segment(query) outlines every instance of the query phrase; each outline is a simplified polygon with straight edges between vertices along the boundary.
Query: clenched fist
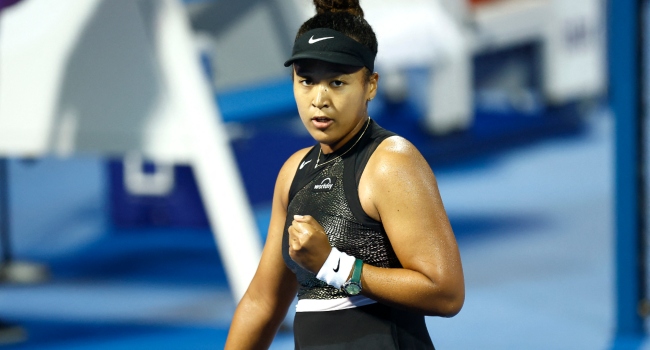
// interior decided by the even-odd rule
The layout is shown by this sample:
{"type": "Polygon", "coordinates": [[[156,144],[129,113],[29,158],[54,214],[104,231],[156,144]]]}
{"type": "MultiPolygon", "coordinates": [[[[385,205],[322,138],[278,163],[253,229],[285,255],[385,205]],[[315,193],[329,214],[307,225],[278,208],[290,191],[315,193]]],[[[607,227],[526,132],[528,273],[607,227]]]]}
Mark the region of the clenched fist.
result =
{"type": "Polygon", "coordinates": [[[289,255],[295,262],[303,268],[315,274],[317,274],[330,253],[331,247],[327,236],[322,226],[312,217],[308,215],[294,215],[294,219],[291,226],[288,228],[289,238],[289,255]]]}

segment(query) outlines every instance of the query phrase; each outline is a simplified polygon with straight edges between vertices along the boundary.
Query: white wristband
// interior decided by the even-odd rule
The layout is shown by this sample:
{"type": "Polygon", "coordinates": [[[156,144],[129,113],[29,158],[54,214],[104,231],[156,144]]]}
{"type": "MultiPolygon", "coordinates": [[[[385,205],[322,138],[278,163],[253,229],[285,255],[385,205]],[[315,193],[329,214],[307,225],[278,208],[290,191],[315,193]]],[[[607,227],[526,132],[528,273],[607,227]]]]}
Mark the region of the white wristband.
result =
{"type": "Polygon", "coordinates": [[[355,262],[356,258],[340,251],[337,248],[333,247],[328,257],[316,276],[320,280],[325,282],[338,289],[346,282],[355,262]]]}

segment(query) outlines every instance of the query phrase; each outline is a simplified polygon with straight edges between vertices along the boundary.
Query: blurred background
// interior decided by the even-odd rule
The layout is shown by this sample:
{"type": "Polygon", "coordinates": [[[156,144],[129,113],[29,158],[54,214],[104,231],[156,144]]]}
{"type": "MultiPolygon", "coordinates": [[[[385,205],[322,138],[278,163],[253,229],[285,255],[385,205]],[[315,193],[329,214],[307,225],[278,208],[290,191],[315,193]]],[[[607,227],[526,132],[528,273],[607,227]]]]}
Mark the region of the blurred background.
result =
{"type": "MultiPolygon", "coordinates": [[[[314,143],[297,117],[289,68],[284,67],[298,27],[315,12],[310,0],[0,0],[0,347],[10,349],[222,349],[234,309],[255,270],[266,235],[275,176],[289,155],[314,143]]],[[[644,0],[360,0],[367,19],[378,35],[379,96],[370,104],[370,115],[382,126],[404,136],[417,146],[433,169],[461,251],[466,279],[466,305],[453,319],[427,318],[427,325],[437,349],[650,349],[644,338],[650,305],[646,300],[646,253],[649,126],[645,112],[647,11],[644,0]]],[[[291,310],[271,349],[293,349],[291,310]]]]}

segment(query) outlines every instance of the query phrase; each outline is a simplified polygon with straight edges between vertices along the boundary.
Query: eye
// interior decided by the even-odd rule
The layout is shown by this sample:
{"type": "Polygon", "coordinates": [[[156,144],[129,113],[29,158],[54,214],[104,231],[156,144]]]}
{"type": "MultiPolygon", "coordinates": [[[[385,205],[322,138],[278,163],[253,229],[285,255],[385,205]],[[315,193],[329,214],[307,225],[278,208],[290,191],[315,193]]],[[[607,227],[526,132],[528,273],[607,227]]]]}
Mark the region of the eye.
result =
{"type": "Polygon", "coordinates": [[[342,87],[344,84],[345,83],[339,80],[335,80],[330,83],[333,87],[342,87]]]}
{"type": "Polygon", "coordinates": [[[302,79],[299,81],[301,85],[305,86],[309,86],[312,85],[312,80],[310,79],[302,79]]]}

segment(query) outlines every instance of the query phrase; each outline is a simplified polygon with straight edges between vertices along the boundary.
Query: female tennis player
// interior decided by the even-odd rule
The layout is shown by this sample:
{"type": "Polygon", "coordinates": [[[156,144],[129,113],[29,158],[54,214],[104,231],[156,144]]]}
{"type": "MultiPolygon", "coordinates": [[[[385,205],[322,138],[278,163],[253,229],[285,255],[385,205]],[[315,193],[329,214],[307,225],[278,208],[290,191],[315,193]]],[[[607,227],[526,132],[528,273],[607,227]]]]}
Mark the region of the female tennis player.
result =
{"type": "Polygon", "coordinates": [[[377,53],[377,40],[371,27],[365,20],[358,0],[314,0],[318,13],[302,25],[297,34],[292,55],[285,65],[293,67],[293,87],[300,118],[317,145],[293,153],[280,170],[275,187],[269,232],[257,272],[236,310],[226,344],[226,349],[261,349],[269,347],[296,294],[298,298],[294,328],[295,349],[434,349],[424,320],[425,315],[448,317],[456,315],[464,303],[464,280],[459,250],[442,202],[433,172],[418,150],[407,140],[379,126],[368,114],[368,104],[377,93],[379,75],[374,70],[374,60],[377,53]]]}

